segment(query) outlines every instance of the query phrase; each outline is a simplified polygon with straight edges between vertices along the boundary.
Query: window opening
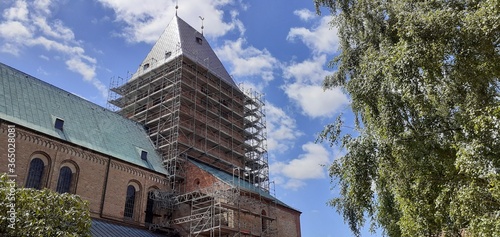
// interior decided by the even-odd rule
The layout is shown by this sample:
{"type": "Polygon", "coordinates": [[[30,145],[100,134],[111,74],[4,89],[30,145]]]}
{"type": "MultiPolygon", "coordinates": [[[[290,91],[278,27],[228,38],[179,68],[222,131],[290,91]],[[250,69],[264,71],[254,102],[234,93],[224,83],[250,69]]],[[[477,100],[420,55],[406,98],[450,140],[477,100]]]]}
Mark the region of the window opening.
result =
{"type": "Polygon", "coordinates": [[[57,129],[61,130],[61,131],[63,130],[64,120],[60,119],[61,118],[56,118],[55,121],[54,127],[57,129]]]}
{"type": "Polygon", "coordinates": [[[135,195],[136,191],[134,187],[135,186],[129,185],[127,188],[126,199],[124,211],[124,217],[133,218],[135,199],[135,195]]]}
{"type": "Polygon", "coordinates": [[[151,195],[153,191],[149,191],[151,192],[148,192],[148,196],[147,201],[146,208],[145,223],[152,223],[153,221],[154,212],[153,214],[154,201],[151,197],[151,195]]]}
{"type": "Polygon", "coordinates": [[[69,193],[70,191],[72,175],[72,172],[70,168],[66,166],[60,169],[59,177],[57,186],[56,191],[59,193],[69,193]]]}
{"type": "Polygon", "coordinates": [[[196,37],[196,42],[201,45],[203,41],[202,38],[198,37],[196,37]]]}
{"type": "Polygon", "coordinates": [[[267,220],[265,218],[266,214],[265,210],[262,210],[261,215],[262,213],[261,223],[262,221],[262,232],[265,232],[267,229],[267,220]]]}
{"type": "Polygon", "coordinates": [[[25,186],[27,188],[41,189],[41,181],[43,173],[44,168],[44,164],[42,160],[38,158],[34,158],[30,163],[30,165],[28,173],[28,177],[25,186]]]}
{"type": "Polygon", "coordinates": [[[145,161],[147,161],[147,153],[148,155],[147,151],[141,151],[141,159],[145,161]]]}

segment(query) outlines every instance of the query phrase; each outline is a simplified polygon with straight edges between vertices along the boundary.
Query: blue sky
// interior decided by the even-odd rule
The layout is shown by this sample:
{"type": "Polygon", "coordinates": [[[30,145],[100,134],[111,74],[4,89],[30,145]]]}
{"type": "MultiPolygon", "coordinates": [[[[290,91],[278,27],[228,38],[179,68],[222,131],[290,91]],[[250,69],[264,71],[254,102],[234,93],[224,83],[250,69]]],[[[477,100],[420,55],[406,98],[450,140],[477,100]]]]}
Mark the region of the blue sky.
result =
{"type": "MultiPolygon", "coordinates": [[[[326,67],[329,60],[337,53],[338,47],[337,31],[328,24],[330,18],[327,9],[323,17],[316,15],[312,1],[260,0],[247,1],[239,0],[180,0],[178,15],[195,28],[201,30],[200,16],[204,17],[204,34],[236,82],[264,93],[266,101],[268,145],[271,178],[275,181],[275,195],[291,206],[301,211],[302,235],[306,237],[339,236],[352,236],[342,218],[325,203],[339,192],[332,186],[325,167],[342,153],[339,149],[315,143],[318,133],[340,113],[349,114],[349,99],[339,88],[323,91],[321,83],[325,75],[331,74],[333,70],[326,67]]],[[[21,1],[5,0],[0,3],[0,61],[54,85],[105,107],[111,78],[116,77],[126,78],[136,70],[175,13],[175,1],[141,0],[47,0],[21,1]]],[[[372,236],[365,228],[362,236],[372,236]]]]}

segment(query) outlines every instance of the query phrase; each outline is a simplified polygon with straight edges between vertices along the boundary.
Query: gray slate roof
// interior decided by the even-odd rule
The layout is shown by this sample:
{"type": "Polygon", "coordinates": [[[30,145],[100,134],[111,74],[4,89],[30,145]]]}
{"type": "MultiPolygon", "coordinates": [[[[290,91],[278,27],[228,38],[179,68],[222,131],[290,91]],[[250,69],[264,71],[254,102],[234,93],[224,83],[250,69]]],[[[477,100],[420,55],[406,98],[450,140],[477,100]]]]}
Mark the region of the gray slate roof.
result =
{"type": "Polygon", "coordinates": [[[238,88],[209,44],[203,35],[177,16],[174,16],[162,34],[130,80],[132,81],[144,73],[159,67],[164,64],[169,62],[179,56],[183,55],[207,68],[211,73],[219,77],[230,85],[238,88]],[[149,67],[143,68],[145,64],[149,64],[149,67]]]}
{"type": "Polygon", "coordinates": [[[0,119],[8,121],[56,138],[114,157],[129,163],[162,173],[167,173],[161,164],[161,158],[156,152],[152,143],[143,127],[139,124],[104,108],[79,97],[8,66],[0,62],[0,119]],[[64,120],[63,132],[53,126],[57,117],[64,120]],[[148,151],[148,161],[141,160],[141,150],[148,151]]]}
{"type": "Polygon", "coordinates": [[[165,236],[167,235],[156,234],[149,231],[145,229],[141,229],[128,226],[121,225],[101,220],[92,219],[91,232],[91,236],[96,237],[154,237],[165,236]]]}

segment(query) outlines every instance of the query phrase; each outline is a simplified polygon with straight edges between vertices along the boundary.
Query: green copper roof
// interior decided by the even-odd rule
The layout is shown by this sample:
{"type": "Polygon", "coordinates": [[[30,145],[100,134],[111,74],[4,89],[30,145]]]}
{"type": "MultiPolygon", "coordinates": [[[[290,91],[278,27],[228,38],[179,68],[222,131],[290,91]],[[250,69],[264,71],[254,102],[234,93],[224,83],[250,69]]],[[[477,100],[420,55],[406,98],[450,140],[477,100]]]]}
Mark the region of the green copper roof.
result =
{"type": "Polygon", "coordinates": [[[152,143],[143,127],[137,123],[95,104],[8,66],[0,62],[0,119],[8,121],[66,141],[116,158],[152,170],[166,174],[166,170],[162,167],[161,158],[156,152],[152,143]],[[56,118],[64,121],[62,130],[54,128],[56,118]],[[147,161],[141,159],[141,153],[144,149],[147,153],[147,161]]]}

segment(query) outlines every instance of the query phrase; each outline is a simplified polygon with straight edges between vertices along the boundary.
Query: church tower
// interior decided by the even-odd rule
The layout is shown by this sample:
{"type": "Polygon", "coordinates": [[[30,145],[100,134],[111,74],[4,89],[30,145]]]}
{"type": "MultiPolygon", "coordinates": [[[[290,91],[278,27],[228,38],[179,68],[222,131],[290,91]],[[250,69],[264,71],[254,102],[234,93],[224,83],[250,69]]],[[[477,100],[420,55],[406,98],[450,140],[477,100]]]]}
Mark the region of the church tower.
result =
{"type": "Polygon", "coordinates": [[[175,16],[136,71],[124,84],[116,85],[111,89],[115,96],[109,102],[116,107],[117,112],[125,117],[143,124],[163,160],[163,165],[167,171],[167,180],[170,184],[170,190],[157,190],[149,194],[148,204],[150,213],[148,221],[152,227],[178,233],[182,236],[246,236],[246,233],[258,236],[300,236],[300,223],[298,233],[290,235],[277,235],[279,227],[274,208],[280,205],[293,211],[296,216],[290,218],[296,221],[301,212],[292,209],[270,195],[269,169],[266,147],[265,118],[263,111],[264,102],[259,94],[244,91],[238,87],[226,70],[203,35],[177,16],[175,16]],[[155,219],[151,216],[161,217],[155,219]]]}
{"type": "Polygon", "coordinates": [[[163,157],[165,166],[169,172],[173,189],[177,192],[183,192],[182,185],[185,174],[182,163],[188,158],[213,166],[231,174],[238,170],[237,176],[245,174],[250,182],[268,190],[268,167],[266,155],[263,104],[259,97],[243,93],[230,76],[202,34],[197,31],[180,18],[175,16],[134,74],[127,83],[111,90],[121,96],[109,102],[120,108],[119,113],[128,118],[144,124],[148,130],[150,137],[163,157]]]}

